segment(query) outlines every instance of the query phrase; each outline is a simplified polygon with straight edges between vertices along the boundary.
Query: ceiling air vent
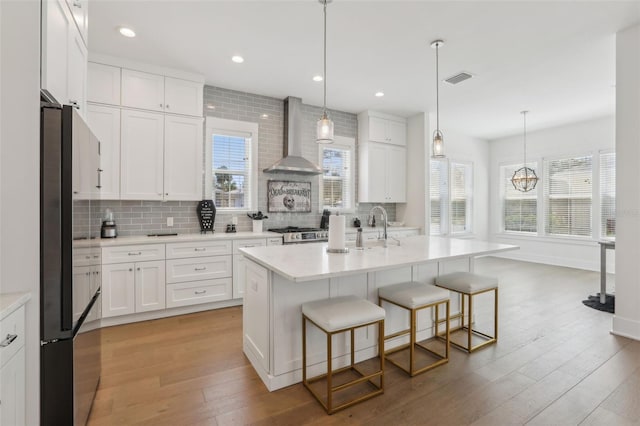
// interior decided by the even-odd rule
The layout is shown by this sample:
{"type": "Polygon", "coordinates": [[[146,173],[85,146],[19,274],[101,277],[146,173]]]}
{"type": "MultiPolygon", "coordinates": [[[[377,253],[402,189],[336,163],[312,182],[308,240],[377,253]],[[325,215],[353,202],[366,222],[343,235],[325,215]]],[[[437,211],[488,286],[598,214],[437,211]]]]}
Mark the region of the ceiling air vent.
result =
{"type": "Polygon", "coordinates": [[[465,72],[461,72],[457,74],[445,79],[444,81],[452,85],[455,85],[473,77],[473,75],[469,73],[465,72]]]}

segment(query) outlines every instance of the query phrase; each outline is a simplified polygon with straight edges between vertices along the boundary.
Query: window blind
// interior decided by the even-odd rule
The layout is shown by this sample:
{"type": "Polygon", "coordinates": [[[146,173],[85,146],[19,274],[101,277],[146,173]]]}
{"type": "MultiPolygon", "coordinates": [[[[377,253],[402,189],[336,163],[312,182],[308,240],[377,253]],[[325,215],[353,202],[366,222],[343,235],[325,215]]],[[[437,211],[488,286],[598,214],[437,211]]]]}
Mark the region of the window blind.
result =
{"type": "MultiPolygon", "coordinates": [[[[537,188],[528,192],[523,192],[516,190],[511,182],[511,179],[515,171],[522,167],[522,163],[501,166],[502,197],[503,217],[503,230],[510,232],[518,232],[537,233],[537,188]]],[[[537,162],[528,162],[527,166],[537,171],[538,166],[537,162]]]]}
{"type": "Polygon", "coordinates": [[[446,222],[447,214],[448,195],[447,162],[442,160],[430,160],[430,206],[430,235],[437,235],[445,234],[447,230],[446,222]]]}
{"type": "Polygon", "coordinates": [[[554,235],[581,236],[591,236],[592,180],[592,156],[587,156],[548,160],[544,161],[545,174],[544,181],[545,217],[545,229],[547,234],[554,235]]]}
{"type": "Polygon", "coordinates": [[[250,134],[228,132],[220,133],[215,132],[212,136],[211,165],[212,163],[213,192],[216,208],[226,209],[250,208],[251,192],[256,189],[251,187],[250,173],[252,169],[251,160],[251,147],[252,139],[250,134]]]}
{"type": "Polygon", "coordinates": [[[462,233],[471,231],[471,206],[473,186],[472,185],[472,168],[471,164],[451,162],[451,198],[450,219],[451,233],[462,233]]]}
{"type": "Polygon", "coordinates": [[[616,156],[614,152],[607,153],[600,153],[600,196],[601,218],[601,236],[607,238],[615,238],[616,216],[616,156]]]}
{"type": "Polygon", "coordinates": [[[350,147],[333,145],[330,147],[322,147],[322,167],[323,173],[322,177],[321,202],[324,208],[331,208],[350,209],[354,208],[353,181],[353,149],[350,147]]]}

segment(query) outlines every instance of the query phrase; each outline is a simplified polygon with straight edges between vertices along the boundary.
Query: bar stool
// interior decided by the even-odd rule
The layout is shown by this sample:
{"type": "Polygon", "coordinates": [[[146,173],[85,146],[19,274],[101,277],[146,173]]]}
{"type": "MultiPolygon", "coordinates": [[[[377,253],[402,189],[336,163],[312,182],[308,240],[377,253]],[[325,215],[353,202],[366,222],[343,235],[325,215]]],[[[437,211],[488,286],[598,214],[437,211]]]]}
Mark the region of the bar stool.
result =
{"type": "Polygon", "coordinates": [[[450,331],[467,330],[466,344],[457,343],[452,339],[451,344],[470,353],[487,345],[495,343],[498,338],[498,281],[496,278],[484,276],[468,272],[456,272],[440,276],[435,279],[436,286],[459,293],[461,302],[461,312],[450,317],[450,320],[460,319],[460,325],[450,331]],[[494,291],[494,336],[479,331],[473,328],[472,324],[473,318],[473,297],[490,291],[494,291]],[[468,300],[468,325],[465,327],[465,295],[468,300]],[[485,340],[475,345],[472,345],[472,338],[473,334],[485,340]]]}
{"type": "Polygon", "coordinates": [[[391,358],[385,359],[402,369],[412,377],[416,375],[448,362],[449,356],[449,323],[448,319],[450,312],[450,296],[448,291],[435,286],[416,282],[407,282],[382,287],[378,289],[379,305],[384,301],[405,309],[409,311],[410,317],[409,329],[402,330],[389,335],[384,336],[385,342],[392,338],[409,334],[410,338],[409,343],[401,345],[392,349],[385,351],[385,357],[390,354],[409,349],[409,366],[405,367],[391,358]],[[434,338],[438,338],[439,305],[444,304],[446,308],[445,327],[445,342],[444,355],[429,348],[422,342],[417,342],[417,311],[430,308],[434,309],[434,338]],[[415,347],[426,351],[436,357],[435,361],[419,368],[415,366],[415,347]]]}
{"type": "Polygon", "coordinates": [[[303,375],[303,384],[326,410],[330,414],[380,394],[384,393],[384,327],[385,311],[380,307],[366,300],[351,295],[309,302],[302,305],[303,375]],[[363,327],[378,324],[378,345],[379,369],[369,374],[365,374],[356,367],[355,360],[355,347],[354,330],[363,327]],[[307,320],[325,333],[327,349],[327,373],[307,379],[307,353],[306,330],[307,320]],[[332,365],[332,335],[350,331],[350,365],[333,371],[332,365]],[[334,394],[338,392],[367,381],[374,389],[370,392],[347,401],[334,407],[334,394]],[[348,371],[354,371],[359,377],[336,386],[333,385],[335,375],[348,371]],[[326,404],[323,399],[310,385],[314,382],[326,378],[327,383],[327,389],[326,404]],[[379,384],[375,383],[374,378],[379,378],[379,384]]]}

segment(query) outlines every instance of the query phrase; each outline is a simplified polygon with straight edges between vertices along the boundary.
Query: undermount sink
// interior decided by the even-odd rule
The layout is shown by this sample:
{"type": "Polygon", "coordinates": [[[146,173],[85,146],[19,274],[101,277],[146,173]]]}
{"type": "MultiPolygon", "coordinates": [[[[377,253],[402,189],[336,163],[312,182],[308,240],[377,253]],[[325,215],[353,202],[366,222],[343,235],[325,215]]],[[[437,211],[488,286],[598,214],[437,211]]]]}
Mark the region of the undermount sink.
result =
{"type": "MultiPolygon", "coordinates": [[[[384,248],[385,241],[380,239],[381,240],[369,240],[365,241],[362,248],[353,248],[357,250],[361,249],[365,250],[377,248],[384,248]]],[[[400,241],[393,239],[387,239],[387,248],[396,247],[400,246],[400,241]]]]}

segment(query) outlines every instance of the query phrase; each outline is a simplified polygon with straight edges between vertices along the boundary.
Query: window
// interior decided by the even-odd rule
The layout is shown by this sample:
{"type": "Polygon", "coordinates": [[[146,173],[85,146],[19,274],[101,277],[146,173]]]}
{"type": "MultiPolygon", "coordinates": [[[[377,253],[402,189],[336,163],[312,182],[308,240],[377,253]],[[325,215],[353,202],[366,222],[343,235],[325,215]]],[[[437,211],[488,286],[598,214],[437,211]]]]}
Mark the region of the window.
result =
{"type": "Polygon", "coordinates": [[[472,179],[472,166],[468,163],[451,162],[451,189],[450,228],[452,234],[463,233],[467,233],[471,231],[472,214],[472,194],[473,190],[472,179]]]}
{"type": "Polygon", "coordinates": [[[341,211],[355,211],[354,182],[354,175],[355,171],[354,162],[355,139],[343,137],[336,137],[334,143],[330,145],[319,145],[319,153],[321,161],[321,167],[323,172],[319,190],[320,198],[320,209],[338,209],[341,211]]]}
{"type": "Polygon", "coordinates": [[[545,229],[547,234],[567,236],[591,236],[592,180],[592,156],[587,156],[548,160],[544,160],[544,170],[545,229]]]}
{"type": "Polygon", "coordinates": [[[257,196],[257,166],[256,157],[257,149],[258,127],[257,123],[251,123],[207,117],[206,172],[205,191],[213,199],[217,209],[222,210],[251,210],[255,208],[257,196]]]}
{"type": "Polygon", "coordinates": [[[600,199],[601,221],[601,237],[606,238],[615,238],[616,214],[616,156],[614,152],[604,152],[600,154],[600,199]]]}
{"type": "Polygon", "coordinates": [[[430,231],[431,235],[458,234],[471,232],[472,214],[473,172],[472,164],[453,161],[431,159],[430,164],[430,231]]]}
{"type": "MultiPolygon", "coordinates": [[[[503,231],[512,232],[537,233],[537,200],[538,188],[528,192],[523,192],[516,190],[511,182],[511,179],[515,171],[522,167],[522,163],[507,165],[501,166],[500,170],[502,193],[502,204],[503,231]]],[[[538,166],[537,162],[530,162],[526,165],[534,170],[538,170],[538,166]]]]}

